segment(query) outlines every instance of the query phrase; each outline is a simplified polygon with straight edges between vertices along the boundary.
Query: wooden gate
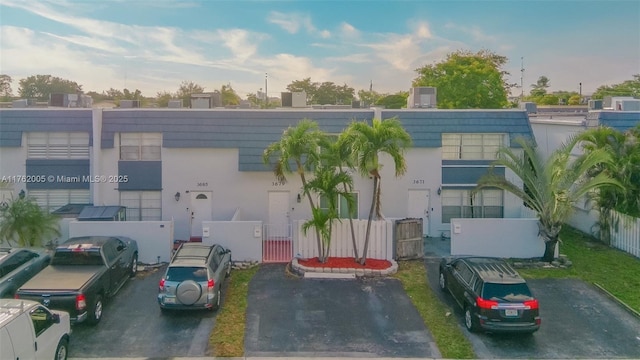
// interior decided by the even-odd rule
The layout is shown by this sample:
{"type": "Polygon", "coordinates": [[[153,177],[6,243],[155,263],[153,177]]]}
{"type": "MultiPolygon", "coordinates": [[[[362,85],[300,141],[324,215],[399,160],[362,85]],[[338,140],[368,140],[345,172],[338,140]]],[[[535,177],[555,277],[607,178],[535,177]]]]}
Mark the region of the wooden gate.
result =
{"type": "Polygon", "coordinates": [[[396,220],[395,225],[395,235],[396,247],[395,245],[396,254],[395,258],[400,260],[403,259],[413,259],[422,258],[424,254],[423,224],[422,219],[408,219],[396,220]]]}

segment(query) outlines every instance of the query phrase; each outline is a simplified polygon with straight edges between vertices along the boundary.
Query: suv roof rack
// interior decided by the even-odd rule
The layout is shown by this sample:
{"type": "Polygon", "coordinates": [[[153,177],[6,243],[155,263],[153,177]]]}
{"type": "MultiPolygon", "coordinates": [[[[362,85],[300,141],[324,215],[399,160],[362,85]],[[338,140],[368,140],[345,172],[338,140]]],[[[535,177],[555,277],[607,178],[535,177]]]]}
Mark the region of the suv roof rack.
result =
{"type": "Polygon", "coordinates": [[[465,258],[466,262],[472,267],[483,280],[494,281],[500,281],[507,280],[512,281],[516,280],[524,282],[524,279],[507,263],[503,259],[484,257],[468,257],[470,258],[465,258]]]}

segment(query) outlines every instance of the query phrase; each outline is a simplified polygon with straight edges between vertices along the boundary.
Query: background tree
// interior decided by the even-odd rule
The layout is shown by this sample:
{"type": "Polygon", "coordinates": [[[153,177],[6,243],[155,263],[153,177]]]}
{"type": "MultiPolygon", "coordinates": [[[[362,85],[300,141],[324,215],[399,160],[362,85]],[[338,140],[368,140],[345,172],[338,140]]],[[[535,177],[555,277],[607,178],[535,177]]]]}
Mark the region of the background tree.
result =
{"type": "Polygon", "coordinates": [[[205,88],[191,81],[183,81],[177,90],[176,95],[178,99],[182,99],[184,107],[190,107],[191,101],[191,95],[196,94],[203,93],[205,88]]]}
{"type": "Polygon", "coordinates": [[[36,99],[42,101],[48,101],[51,94],[56,93],[71,94],[75,94],[82,91],[82,86],[77,83],[76,82],[49,75],[33,75],[19,81],[20,86],[19,91],[19,96],[22,98],[36,99]]]}
{"type": "Polygon", "coordinates": [[[457,109],[472,108],[490,109],[503,108],[508,105],[507,96],[512,85],[508,84],[505,79],[509,73],[500,69],[507,63],[507,58],[486,50],[482,50],[476,53],[461,50],[448,54],[446,60],[439,63],[424,66],[415,70],[419,76],[414,79],[412,85],[415,87],[422,86],[437,87],[437,102],[438,108],[453,108],[457,109]]]}
{"type": "Polygon", "coordinates": [[[367,122],[352,122],[347,129],[346,141],[351,144],[352,152],[358,171],[364,176],[373,178],[372,199],[365,236],[365,242],[360,263],[365,264],[369,244],[371,223],[375,215],[377,219],[382,218],[381,207],[381,179],[380,170],[382,166],[380,162],[380,155],[384,153],[390,156],[394,163],[395,177],[402,176],[406,170],[406,163],[404,155],[405,149],[411,145],[411,138],[397,118],[381,120],[375,118],[370,126],[367,122]]]}
{"type": "MultiPolygon", "coordinates": [[[[158,107],[168,107],[169,101],[177,97],[173,94],[169,92],[165,91],[161,91],[163,92],[158,92],[156,95],[156,103],[158,107]]],[[[185,106],[185,104],[182,105],[185,106]]]]}
{"type": "Polygon", "coordinates": [[[302,92],[302,91],[306,92],[307,98],[307,103],[315,103],[313,102],[319,83],[311,82],[311,78],[304,78],[306,79],[293,81],[288,85],[287,85],[286,89],[291,92],[302,92]]]}
{"type": "Polygon", "coordinates": [[[375,104],[378,100],[384,96],[374,90],[368,90],[362,89],[357,92],[359,100],[361,101],[361,106],[366,106],[375,104]]]}
{"type": "Polygon", "coordinates": [[[397,109],[406,108],[408,96],[408,92],[400,92],[395,94],[382,96],[378,101],[376,101],[375,105],[383,106],[387,109],[397,109]]]}
{"type": "Polygon", "coordinates": [[[547,89],[550,85],[549,84],[550,80],[545,76],[540,76],[536,83],[531,85],[532,89],[530,93],[531,96],[536,98],[541,97],[542,97],[547,94],[547,89]]]}
{"type": "Polygon", "coordinates": [[[567,104],[570,105],[579,105],[582,101],[582,100],[579,94],[575,95],[571,95],[567,101],[567,104]]]}
{"type": "Polygon", "coordinates": [[[43,239],[48,239],[53,236],[60,236],[59,226],[57,218],[39,207],[35,200],[29,197],[12,199],[6,206],[0,207],[0,243],[6,242],[11,246],[19,246],[23,247],[36,246],[41,246],[43,239]]]}
{"type": "Polygon", "coordinates": [[[505,167],[522,180],[522,188],[500,175],[495,174],[491,171],[479,179],[477,189],[488,188],[498,188],[509,192],[523,200],[526,205],[537,212],[539,227],[539,234],[545,242],[545,250],[542,259],[548,262],[553,261],[555,250],[561,228],[574,211],[574,205],[590,192],[606,185],[619,185],[605,173],[600,173],[594,176],[590,176],[589,171],[595,167],[612,161],[610,154],[602,150],[595,150],[573,160],[571,152],[579,141],[578,137],[572,137],[563,145],[554,151],[546,161],[534,144],[522,138],[514,140],[522,147],[522,152],[508,147],[499,148],[498,158],[492,166],[505,167]]]}
{"type": "Polygon", "coordinates": [[[12,99],[13,95],[11,86],[12,82],[12,78],[9,76],[1,73],[0,78],[0,101],[9,101],[12,99]]]}
{"type": "Polygon", "coordinates": [[[602,99],[606,96],[629,96],[637,98],[640,98],[640,74],[635,74],[631,80],[627,80],[619,84],[610,85],[603,85],[597,88],[595,92],[592,95],[592,99],[602,99]]]}
{"type": "Polygon", "coordinates": [[[241,100],[240,98],[232,87],[230,83],[226,85],[222,85],[220,92],[221,96],[221,101],[223,106],[230,105],[239,105],[241,100]]]}
{"type": "MultiPolygon", "coordinates": [[[[272,160],[276,160],[273,165],[273,172],[279,182],[287,182],[286,174],[292,173],[292,165],[295,165],[295,170],[301,179],[304,194],[306,195],[313,213],[317,207],[310,192],[307,187],[307,180],[305,172],[314,169],[319,160],[319,151],[320,147],[325,140],[325,134],[320,131],[316,122],[308,119],[303,119],[294,127],[290,127],[285,130],[280,140],[269,145],[263,152],[263,162],[267,165],[271,165],[272,160]]],[[[322,254],[322,247],[320,229],[316,227],[316,237],[318,248],[319,258],[322,254]]],[[[322,262],[326,260],[322,258],[318,259],[322,262]]]]}
{"type": "Polygon", "coordinates": [[[251,103],[252,107],[259,108],[264,108],[265,103],[263,98],[258,97],[256,93],[250,93],[248,94],[247,95],[247,100],[251,103]]]}
{"type": "Polygon", "coordinates": [[[312,104],[318,104],[322,105],[329,104],[351,104],[351,102],[354,98],[355,90],[346,84],[339,86],[334,83],[329,81],[321,83],[311,81],[311,78],[306,78],[302,80],[296,80],[287,85],[287,90],[291,92],[298,92],[305,91],[307,95],[307,103],[312,104]]]}

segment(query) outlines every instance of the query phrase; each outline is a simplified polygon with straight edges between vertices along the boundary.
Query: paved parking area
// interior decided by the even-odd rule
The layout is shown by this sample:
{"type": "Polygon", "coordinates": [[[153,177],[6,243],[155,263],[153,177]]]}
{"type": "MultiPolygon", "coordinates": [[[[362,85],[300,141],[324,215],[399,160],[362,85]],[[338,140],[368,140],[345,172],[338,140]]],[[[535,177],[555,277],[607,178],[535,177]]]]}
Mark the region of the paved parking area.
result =
{"type": "Polygon", "coordinates": [[[449,294],[445,294],[438,289],[438,259],[433,258],[425,261],[430,286],[442,300],[452,308],[459,321],[460,326],[472,343],[477,356],[484,359],[510,358],[563,359],[588,358],[594,359],[613,358],[640,359],[640,320],[629,313],[594,287],[576,279],[545,279],[528,281],[533,293],[540,301],[542,321],[541,329],[532,336],[484,334],[472,334],[464,329],[462,312],[449,294]]]}
{"type": "MultiPolygon", "coordinates": [[[[156,299],[158,283],[164,272],[164,267],[150,273],[139,274],[121,289],[117,295],[105,304],[104,316],[101,322],[96,326],[81,324],[74,326],[69,348],[69,358],[152,358],[195,357],[207,355],[208,337],[215,323],[215,312],[207,311],[186,311],[173,313],[166,315],[161,314],[156,299]]],[[[223,299],[225,291],[223,288],[223,299]]]]}
{"type": "Polygon", "coordinates": [[[440,354],[418,313],[411,303],[398,280],[389,278],[381,279],[299,279],[285,275],[284,265],[263,265],[250,283],[247,314],[247,327],[245,335],[245,356],[326,356],[342,358],[351,357],[416,357],[439,358],[440,354]]]}

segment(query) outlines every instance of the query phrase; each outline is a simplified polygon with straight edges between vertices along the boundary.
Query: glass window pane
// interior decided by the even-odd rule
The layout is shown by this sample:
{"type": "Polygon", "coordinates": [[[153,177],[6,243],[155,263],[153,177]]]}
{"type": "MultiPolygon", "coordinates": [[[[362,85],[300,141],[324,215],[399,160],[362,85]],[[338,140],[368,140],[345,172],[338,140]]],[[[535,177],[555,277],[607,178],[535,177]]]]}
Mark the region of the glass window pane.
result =
{"type": "Polygon", "coordinates": [[[457,207],[453,206],[443,206],[442,209],[442,222],[445,223],[450,223],[450,219],[455,218],[461,218],[461,209],[458,205],[457,207]]]}

